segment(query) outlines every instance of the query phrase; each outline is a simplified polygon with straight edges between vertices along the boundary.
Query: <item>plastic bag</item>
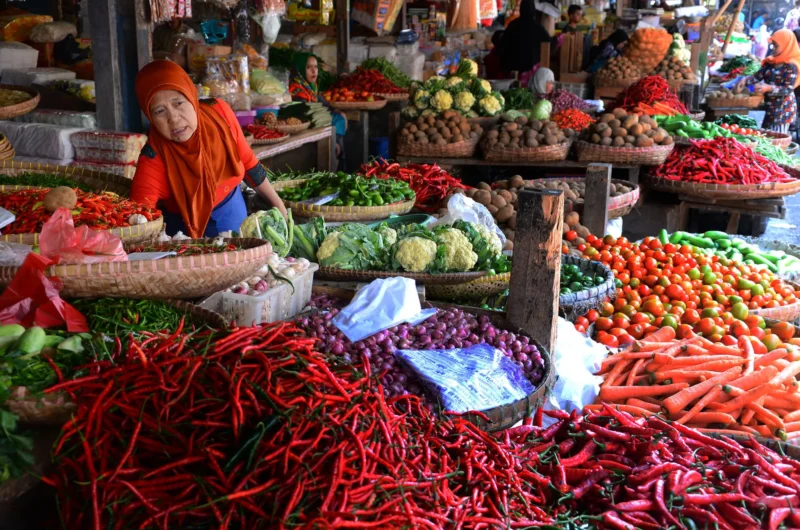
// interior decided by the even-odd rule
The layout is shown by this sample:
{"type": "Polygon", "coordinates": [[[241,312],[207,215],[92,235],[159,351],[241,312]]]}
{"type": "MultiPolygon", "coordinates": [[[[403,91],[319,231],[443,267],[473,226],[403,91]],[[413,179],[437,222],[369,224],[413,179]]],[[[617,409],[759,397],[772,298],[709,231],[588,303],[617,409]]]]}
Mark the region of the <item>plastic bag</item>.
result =
{"type": "Polygon", "coordinates": [[[272,95],[281,95],[286,92],[287,88],[279,79],[262,69],[254,69],[251,74],[250,84],[253,91],[259,94],[272,95]]]}
{"type": "Polygon", "coordinates": [[[31,253],[32,249],[30,246],[16,243],[5,242],[0,244],[0,267],[20,267],[26,259],[27,255],[31,253]]]}
{"type": "Polygon", "coordinates": [[[127,255],[124,249],[120,238],[108,231],[95,231],[84,225],[75,228],[70,210],[60,206],[47,222],[43,226],[40,238],[40,254],[56,263],[98,263],[112,261],[127,261],[127,255]]]}
{"type": "Polygon", "coordinates": [[[486,344],[478,344],[465,349],[435,350],[397,350],[394,355],[400,362],[412,370],[430,393],[438,399],[447,410],[462,413],[475,410],[483,410],[511,403],[525,397],[536,389],[525,376],[521,368],[512,361],[500,350],[486,344]]]}
{"type": "Polygon", "coordinates": [[[448,213],[441,217],[433,226],[447,224],[451,224],[458,220],[462,220],[483,225],[497,234],[500,239],[502,246],[505,246],[506,238],[502,231],[496,224],[492,215],[485,206],[478,203],[463,194],[453,194],[448,201],[447,207],[448,213]]]}
{"type": "Polygon", "coordinates": [[[755,37],[753,47],[753,54],[760,60],[764,61],[769,49],[769,41],[770,37],[766,25],[762,25],[759,29],[759,31],[755,37]]]}
{"type": "Polygon", "coordinates": [[[436,309],[422,310],[414,281],[408,278],[396,277],[375,280],[358,292],[349,305],[344,308],[331,320],[347,338],[353,342],[362,340],[370,336],[404,322],[416,325],[437,313],[436,309]]]}
{"type": "MultiPolygon", "coordinates": [[[[576,330],[573,324],[564,319],[558,318],[557,339],[554,367],[556,371],[557,379],[553,389],[543,407],[547,410],[563,410],[569,412],[573,410],[581,411],[584,406],[594,402],[598,394],[602,377],[592,375],[600,369],[603,360],[608,354],[607,349],[576,330]]],[[[545,417],[545,422],[551,423],[555,420],[545,417]]]]}
{"type": "Polygon", "coordinates": [[[42,256],[30,253],[8,286],[0,297],[0,324],[20,324],[26,327],[37,326],[44,328],[66,326],[67,330],[74,333],[90,332],[85,317],[73,307],[60,298],[59,293],[61,282],[56,278],[51,279],[44,275],[44,270],[53,262],[42,256]]]}

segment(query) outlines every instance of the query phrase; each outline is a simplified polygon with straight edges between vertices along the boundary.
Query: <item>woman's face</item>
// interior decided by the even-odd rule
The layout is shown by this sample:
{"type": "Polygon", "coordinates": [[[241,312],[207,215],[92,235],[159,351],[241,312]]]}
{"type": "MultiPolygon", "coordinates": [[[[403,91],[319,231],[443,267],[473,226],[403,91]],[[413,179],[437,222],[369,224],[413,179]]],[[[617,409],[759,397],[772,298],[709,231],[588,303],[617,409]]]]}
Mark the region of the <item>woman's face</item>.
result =
{"type": "Polygon", "coordinates": [[[781,44],[775,41],[772,42],[773,55],[776,56],[781,54],[783,50],[781,44]]]}
{"type": "Polygon", "coordinates": [[[554,81],[547,81],[545,86],[545,90],[548,94],[552,92],[554,89],[555,84],[554,81]]]}
{"type": "Polygon", "coordinates": [[[310,83],[316,83],[318,78],[318,65],[316,57],[311,57],[307,60],[305,74],[306,80],[310,83]]]}
{"type": "Polygon", "coordinates": [[[196,110],[188,99],[180,92],[173,90],[163,90],[156,93],[150,104],[150,112],[151,122],[161,135],[166,138],[179,143],[187,141],[192,137],[197,128],[198,119],[196,110]]]}

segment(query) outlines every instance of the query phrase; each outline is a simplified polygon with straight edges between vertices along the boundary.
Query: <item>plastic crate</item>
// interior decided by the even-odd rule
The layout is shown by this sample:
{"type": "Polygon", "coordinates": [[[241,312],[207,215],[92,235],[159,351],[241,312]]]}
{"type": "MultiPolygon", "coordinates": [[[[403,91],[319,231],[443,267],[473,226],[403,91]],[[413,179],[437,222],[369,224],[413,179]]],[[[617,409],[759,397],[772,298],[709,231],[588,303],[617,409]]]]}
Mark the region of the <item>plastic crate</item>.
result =
{"type": "Polygon", "coordinates": [[[293,283],[295,288],[293,294],[291,285],[285,283],[277,286],[258,296],[234,294],[229,292],[216,293],[201,303],[201,307],[219,313],[229,322],[235,322],[239,325],[246,326],[283,320],[293,317],[302,310],[311,298],[314,273],[318,268],[317,264],[312,263],[307,270],[295,277],[293,283]]]}
{"type": "Polygon", "coordinates": [[[569,83],[555,82],[555,88],[564,90],[573,94],[585,100],[589,98],[589,85],[586,83],[569,83]]]}

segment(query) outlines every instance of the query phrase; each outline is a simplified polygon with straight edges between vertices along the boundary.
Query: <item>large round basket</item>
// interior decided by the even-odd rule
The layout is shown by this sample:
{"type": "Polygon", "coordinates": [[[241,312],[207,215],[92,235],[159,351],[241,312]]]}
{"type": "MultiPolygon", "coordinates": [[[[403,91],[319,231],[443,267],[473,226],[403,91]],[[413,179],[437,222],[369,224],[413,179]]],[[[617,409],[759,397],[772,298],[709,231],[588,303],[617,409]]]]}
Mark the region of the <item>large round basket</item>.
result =
{"type": "Polygon", "coordinates": [[[614,274],[609,268],[598,262],[572,256],[564,255],[561,260],[561,265],[577,265],[585,273],[589,273],[594,276],[603,274],[605,281],[601,284],[576,293],[565,294],[559,295],[559,311],[568,316],[573,315],[577,316],[585,314],[589,310],[599,308],[607,297],[613,297],[616,291],[614,274]]]}
{"type": "Polygon", "coordinates": [[[290,125],[274,125],[273,128],[278,131],[291,135],[297,134],[306,130],[310,128],[312,122],[308,121],[300,124],[290,125]]]}
{"type": "Polygon", "coordinates": [[[772,144],[785,150],[792,144],[792,138],[790,134],[782,133],[763,129],[759,129],[769,140],[772,144]]]}
{"type": "MultiPolygon", "coordinates": [[[[751,244],[757,245],[763,251],[781,251],[788,255],[800,259],[800,246],[786,242],[777,240],[770,240],[748,236],[737,235],[736,238],[741,239],[751,244]]],[[[781,278],[797,282],[800,278],[800,267],[799,269],[790,271],[785,271],[778,274],[781,278]]]]}
{"type": "Polygon", "coordinates": [[[459,142],[447,144],[442,146],[430,144],[422,144],[415,142],[398,141],[397,147],[398,155],[405,156],[436,158],[471,158],[475,153],[480,138],[475,138],[459,142]]]}
{"type": "Polygon", "coordinates": [[[435,274],[392,271],[350,270],[321,266],[315,275],[315,278],[332,281],[370,281],[383,278],[400,277],[408,278],[425,285],[442,285],[463,284],[487,275],[486,271],[435,274]]]}
{"type": "Polygon", "coordinates": [[[705,111],[699,111],[695,112],[690,112],[689,117],[696,121],[702,122],[705,119],[706,113],[705,111]]]}
{"type": "MultiPolygon", "coordinates": [[[[750,314],[760,316],[766,319],[770,319],[791,322],[799,318],[800,318],[800,302],[795,302],[797,303],[771,308],[754,309],[750,310],[750,314]]],[[[796,290],[800,290],[800,285],[789,280],[783,280],[796,290]]]]}
{"type": "MultiPolygon", "coordinates": [[[[129,197],[132,180],[119,175],[91,170],[79,167],[21,162],[7,160],[0,162],[0,175],[17,176],[27,173],[37,173],[54,174],[72,179],[78,182],[89,186],[96,191],[109,191],[117,194],[122,197],[129,197]]],[[[2,191],[10,191],[14,188],[6,186],[2,191]]],[[[28,186],[15,187],[20,189],[28,186]]]]}
{"type": "Polygon", "coordinates": [[[401,102],[409,100],[409,92],[403,93],[385,94],[377,93],[373,95],[384,99],[389,102],[401,102]]]}
{"type": "Polygon", "coordinates": [[[467,120],[470,125],[478,125],[485,130],[499,123],[500,119],[500,116],[496,116],[492,117],[482,117],[468,118],[467,120]]]}
{"type": "Polygon", "coordinates": [[[294,180],[289,180],[273,182],[271,184],[273,188],[277,191],[297,186],[304,182],[305,179],[292,179],[294,180]]]}
{"type": "MultiPolygon", "coordinates": [[[[489,418],[488,422],[477,415],[467,413],[463,416],[486,431],[497,431],[509,428],[526,417],[533,415],[536,409],[543,405],[555,382],[555,372],[553,363],[550,353],[536,340],[523,330],[510,323],[502,313],[473,308],[469,308],[469,312],[481,316],[487,316],[494,325],[502,329],[528,338],[531,344],[535,345],[541,355],[544,366],[544,372],[541,380],[534,391],[524,398],[508,404],[480,411],[485,416],[489,418]]],[[[448,308],[455,307],[450,304],[431,302],[422,304],[427,307],[448,308]]]]}
{"type": "Polygon", "coordinates": [[[485,160],[490,161],[517,162],[548,162],[565,160],[569,152],[571,142],[567,141],[556,145],[535,147],[525,147],[513,149],[498,147],[489,148],[485,143],[481,145],[485,160]]]}
{"type": "MultiPolygon", "coordinates": [[[[636,184],[626,181],[612,178],[611,183],[615,185],[622,185],[633,188],[631,191],[617,196],[608,197],[608,219],[613,219],[624,216],[631,212],[639,200],[640,194],[640,187],[636,184]]],[[[579,201],[571,201],[573,204],[573,210],[582,214],[585,200],[579,201]]],[[[584,177],[565,177],[558,180],[584,180],[584,177]]]]}
{"type": "Polygon", "coordinates": [[[720,109],[724,108],[731,109],[750,109],[757,108],[763,101],[763,96],[760,95],[741,98],[706,98],[706,102],[709,108],[714,109],[720,109]]]}
{"type": "MultiPolygon", "coordinates": [[[[118,297],[140,299],[189,299],[205,297],[249,278],[264,264],[272,249],[267,241],[256,239],[229,239],[225,242],[236,244],[244,248],[236,251],[192,256],[174,257],[151,260],[49,266],[45,271],[46,276],[58,278],[63,287],[59,293],[65,298],[118,297]]],[[[0,267],[0,285],[7,285],[18,271],[18,267],[0,267]]],[[[211,243],[210,239],[180,241],[173,245],[211,243]]]]}
{"type": "Polygon", "coordinates": [[[603,78],[598,78],[596,75],[592,77],[592,82],[595,88],[627,88],[631,86],[640,80],[640,78],[630,78],[609,80],[607,81],[603,78]]]}
{"type": "Polygon", "coordinates": [[[31,96],[30,99],[14,105],[4,106],[0,107],[0,119],[7,120],[26,114],[34,110],[37,106],[40,100],[40,96],[38,92],[28,87],[0,84],[0,90],[13,90],[27,93],[31,96]]]}
{"type": "Polygon", "coordinates": [[[792,156],[796,154],[797,154],[798,150],[800,147],[797,143],[792,142],[787,146],[785,150],[787,155],[792,156]]]}
{"type": "Polygon", "coordinates": [[[447,301],[477,301],[489,296],[500,293],[509,288],[510,277],[510,273],[504,273],[493,275],[487,275],[465,283],[457,284],[432,284],[426,285],[426,295],[429,299],[433,299],[447,301]]]}
{"type": "Polygon", "coordinates": [[[252,141],[252,145],[272,145],[279,144],[284,142],[290,138],[290,134],[284,132],[284,135],[278,138],[264,139],[255,139],[252,141]]]}
{"type": "Polygon", "coordinates": [[[414,206],[414,199],[403,202],[374,207],[317,205],[290,201],[285,201],[286,207],[291,209],[294,216],[301,217],[324,217],[325,221],[334,222],[361,221],[370,221],[384,219],[392,215],[401,215],[409,212],[414,206]]]}
{"type": "Polygon", "coordinates": [[[357,110],[372,111],[381,109],[387,104],[387,100],[383,98],[375,98],[375,100],[371,102],[365,101],[341,102],[342,101],[330,102],[331,107],[341,110],[357,110]]]}
{"type": "Polygon", "coordinates": [[[688,182],[677,180],[671,180],[650,176],[648,180],[649,187],[662,191],[690,196],[713,199],[731,200],[746,199],[774,198],[792,195],[800,191],[800,179],[789,182],[746,185],[738,184],[711,184],[688,182]]]}
{"type": "Polygon", "coordinates": [[[578,160],[584,162],[593,162],[655,166],[663,164],[674,148],[674,144],[648,147],[613,147],[594,144],[581,140],[576,145],[578,160]]]}

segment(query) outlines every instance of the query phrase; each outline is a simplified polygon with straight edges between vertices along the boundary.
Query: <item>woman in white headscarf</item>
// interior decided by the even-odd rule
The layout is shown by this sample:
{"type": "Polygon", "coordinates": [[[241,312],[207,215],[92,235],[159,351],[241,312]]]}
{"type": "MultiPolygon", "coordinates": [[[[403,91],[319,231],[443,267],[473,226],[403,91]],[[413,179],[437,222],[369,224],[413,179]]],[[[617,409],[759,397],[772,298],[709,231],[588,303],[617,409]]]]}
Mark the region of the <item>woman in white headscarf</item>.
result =
{"type": "Polygon", "coordinates": [[[555,86],[555,79],[553,71],[547,68],[538,68],[529,81],[528,87],[537,97],[541,97],[552,92],[555,86]]]}

